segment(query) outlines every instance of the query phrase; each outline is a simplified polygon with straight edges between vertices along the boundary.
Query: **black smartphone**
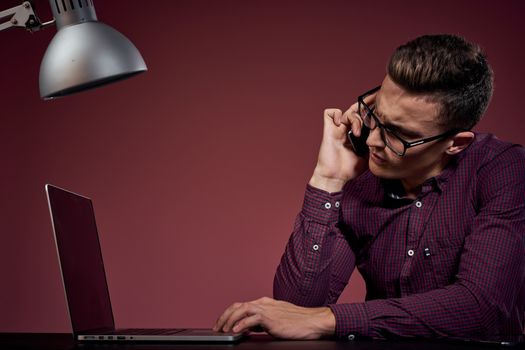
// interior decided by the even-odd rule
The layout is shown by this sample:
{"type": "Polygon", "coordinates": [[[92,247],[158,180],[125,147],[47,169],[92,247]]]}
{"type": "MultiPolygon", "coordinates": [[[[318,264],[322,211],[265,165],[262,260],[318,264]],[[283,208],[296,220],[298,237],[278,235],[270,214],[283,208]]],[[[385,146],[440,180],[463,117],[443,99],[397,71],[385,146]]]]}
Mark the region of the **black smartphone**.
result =
{"type": "Polygon", "coordinates": [[[354,151],[357,156],[364,157],[368,154],[369,150],[367,144],[366,146],[366,141],[369,135],[370,131],[370,129],[363,125],[361,130],[361,134],[360,137],[357,137],[353,134],[351,128],[348,132],[347,135],[348,139],[350,142],[354,151]]]}
{"type": "Polygon", "coordinates": [[[521,345],[525,345],[525,335],[513,335],[508,336],[488,336],[480,338],[449,338],[449,342],[451,341],[455,343],[470,343],[474,344],[501,347],[516,347],[521,345]]]}

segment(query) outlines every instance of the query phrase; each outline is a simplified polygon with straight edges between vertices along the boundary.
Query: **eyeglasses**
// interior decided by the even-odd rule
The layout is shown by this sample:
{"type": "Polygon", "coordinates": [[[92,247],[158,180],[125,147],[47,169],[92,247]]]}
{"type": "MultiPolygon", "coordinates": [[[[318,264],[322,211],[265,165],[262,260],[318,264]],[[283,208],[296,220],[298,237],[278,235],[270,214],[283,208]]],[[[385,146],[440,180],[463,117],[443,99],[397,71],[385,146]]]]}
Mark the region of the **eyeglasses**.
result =
{"type": "Polygon", "coordinates": [[[439,135],[438,135],[409,142],[405,140],[396,133],[380,122],[378,118],[374,113],[375,106],[370,106],[365,103],[365,98],[377,92],[381,86],[378,86],[358,97],[358,113],[362,120],[365,126],[371,130],[373,130],[377,127],[379,127],[381,137],[386,146],[396,154],[401,157],[405,155],[407,149],[433,141],[454,135],[465,130],[455,128],[439,135]]]}

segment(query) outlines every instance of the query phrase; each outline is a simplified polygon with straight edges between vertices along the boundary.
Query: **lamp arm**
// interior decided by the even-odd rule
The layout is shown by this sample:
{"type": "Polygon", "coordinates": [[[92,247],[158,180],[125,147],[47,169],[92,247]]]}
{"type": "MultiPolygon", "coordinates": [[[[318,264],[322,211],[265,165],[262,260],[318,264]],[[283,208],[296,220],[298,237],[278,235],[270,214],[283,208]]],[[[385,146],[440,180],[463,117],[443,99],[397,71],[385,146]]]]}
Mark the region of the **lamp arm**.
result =
{"type": "Polygon", "coordinates": [[[19,5],[11,8],[0,12],[0,31],[2,31],[12,27],[21,27],[26,28],[29,32],[34,32],[53,24],[56,21],[54,20],[44,23],[41,22],[34,12],[31,4],[28,0],[19,5]]]}

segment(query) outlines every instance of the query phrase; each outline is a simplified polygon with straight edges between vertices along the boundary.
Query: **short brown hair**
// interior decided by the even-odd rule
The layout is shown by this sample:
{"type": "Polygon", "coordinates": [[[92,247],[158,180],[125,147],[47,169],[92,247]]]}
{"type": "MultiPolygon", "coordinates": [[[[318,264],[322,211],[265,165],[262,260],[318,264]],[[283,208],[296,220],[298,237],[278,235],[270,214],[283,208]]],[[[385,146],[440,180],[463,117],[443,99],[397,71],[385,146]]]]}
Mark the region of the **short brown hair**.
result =
{"type": "Polygon", "coordinates": [[[405,89],[411,92],[428,94],[429,99],[440,104],[441,108],[440,112],[441,118],[438,122],[441,127],[448,129],[456,128],[465,129],[470,129],[478,123],[485,111],[492,96],[493,88],[493,74],[485,55],[477,44],[471,43],[456,35],[442,34],[438,35],[427,35],[419,37],[397,48],[388,62],[387,72],[393,81],[405,89]]]}

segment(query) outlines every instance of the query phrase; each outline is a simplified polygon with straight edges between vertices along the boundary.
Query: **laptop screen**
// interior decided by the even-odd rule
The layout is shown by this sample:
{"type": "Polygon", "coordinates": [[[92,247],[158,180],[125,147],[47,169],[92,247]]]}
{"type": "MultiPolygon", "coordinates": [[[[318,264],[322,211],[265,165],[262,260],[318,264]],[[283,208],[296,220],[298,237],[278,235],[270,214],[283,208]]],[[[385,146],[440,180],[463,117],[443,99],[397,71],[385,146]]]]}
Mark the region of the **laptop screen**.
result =
{"type": "Polygon", "coordinates": [[[103,262],[96,225],[92,203],[90,199],[59,188],[51,185],[46,185],[49,203],[64,285],[74,334],[84,333],[97,329],[114,330],[114,322],[103,262]]]}

